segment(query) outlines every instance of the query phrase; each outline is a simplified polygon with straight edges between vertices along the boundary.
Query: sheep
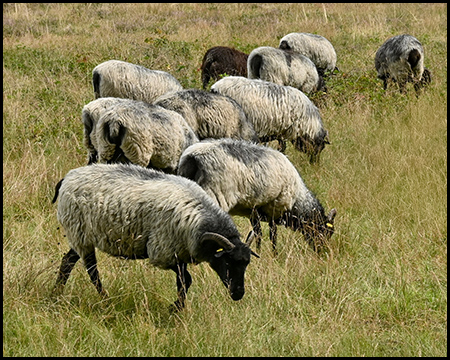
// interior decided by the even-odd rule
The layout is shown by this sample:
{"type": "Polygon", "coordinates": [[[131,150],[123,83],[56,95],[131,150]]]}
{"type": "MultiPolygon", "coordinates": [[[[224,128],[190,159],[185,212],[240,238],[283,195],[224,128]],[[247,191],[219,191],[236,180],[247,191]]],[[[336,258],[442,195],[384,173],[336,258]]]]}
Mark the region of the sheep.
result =
{"type": "Polygon", "coordinates": [[[225,137],[240,138],[257,142],[258,138],[252,124],[248,121],[240,105],[234,100],[227,96],[198,89],[186,89],[172,93],[163,95],[157,99],[154,103],[167,109],[175,111],[182,115],[199,139],[210,138],[220,138],[225,137]]]}
{"type": "Polygon", "coordinates": [[[323,36],[314,34],[293,32],[286,35],[280,39],[279,49],[290,50],[299,53],[307,57],[316,65],[319,75],[324,76],[326,72],[331,72],[339,69],[336,67],[337,57],[336,52],[330,41],[323,36]]]}
{"type": "Polygon", "coordinates": [[[388,80],[391,79],[398,83],[400,92],[405,94],[407,82],[413,82],[417,94],[421,88],[431,82],[431,72],[426,68],[424,68],[424,50],[419,40],[412,36],[407,34],[403,34],[392,37],[385,41],[377,51],[375,55],[375,67],[377,71],[379,79],[383,80],[384,90],[387,90],[388,80]]]}
{"type": "Polygon", "coordinates": [[[284,154],[272,148],[251,143],[243,140],[229,139],[207,139],[188,147],[181,156],[177,173],[198,183],[217,203],[220,207],[231,215],[237,215],[249,218],[257,237],[257,252],[260,248],[261,234],[261,228],[260,221],[265,221],[269,223],[272,249],[276,255],[277,224],[286,226],[303,233],[305,239],[316,251],[320,251],[334,232],[334,218],[336,214],[336,209],[332,209],[329,214],[325,215],[324,209],[317,198],[306,186],[297,170],[284,154]]]}
{"type": "Polygon", "coordinates": [[[110,60],[97,65],[93,70],[93,83],[95,98],[106,97],[112,97],[127,98],[136,100],[140,100],[151,103],[159,96],[168,92],[181,90],[183,88],[177,79],[167,72],[156,70],[151,70],[139,65],[117,60],[110,60]]]}
{"type": "Polygon", "coordinates": [[[203,58],[201,68],[201,76],[203,87],[205,90],[210,80],[210,79],[219,80],[221,75],[225,74],[230,75],[247,77],[247,60],[249,55],[233,48],[222,46],[216,46],[207,50],[203,58]]]}
{"type": "Polygon", "coordinates": [[[83,140],[84,144],[88,150],[88,165],[98,161],[98,151],[97,153],[98,146],[96,128],[101,113],[111,106],[119,106],[125,103],[133,103],[138,101],[112,97],[104,97],[92,101],[85,105],[82,110],[82,122],[84,127],[83,140]]]}
{"type": "Polygon", "coordinates": [[[110,255],[126,259],[148,259],[153,266],[174,271],[177,276],[178,299],[174,303],[176,309],[181,310],[185,305],[186,295],[192,281],[186,265],[192,263],[197,264],[206,261],[219,276],[234,301],[240,300],[244,295],[244,276],[251,255],[259,256],[249,249],[253,237],[249,236],[246,243],[241,242],[239,232],[230,215],[218,207],[199,185],[187,179],[131,164],[93,164],[72,170],[57,184],[53,204],[60,195],[57,207],[57,217],[65,231],[70,249],[63,257],[54,289],[54,295],[60,295],[76,262],[81,258],[98,293],[102,296],[108,296],[100,280],[95,254],[96,248],[110,255]]]}
{"type": "Polygon", "coordinates": [[[222,79],[212,85],[211,91],[230,96],[240,104],[246,114],[248,120],[251,121],[261,143],[277,139],[281,146],[281,151],[285,150],[285,141],[291,141],[297,149],[308,154],[312,163],[319,162],[321,152],[324,148],[325,144],[329,144],[328,133],[324,128],[319,110],[303,92],[290,86],[283,86],[257,79],[249,79],[242,77],[233,77],[229,76],[222,79]]]}
{"type": "Polygon", "coordinates": [[[96,138],[98,145],[98,158],[100,163],[129,162],[142,166],[156,168],[168,173],[174,173],[180,156],[184,149],[199,140],[181,115],[173,111],[158,106],[139,101],[130,100],[119,105],[109,107],[101,113],[96,128],[96,138]]]}
{"type": "Polygon", "coordinates": [[[284,50],[266,46],[255,48],[250,54],[247,62],[248,70],[248,78],[253,79],[261,79],[266,81],[270,81],[279,85],[286,85],[294,87],[306,93],[311,93],[322,90],[324,86],[323,78],[318,74],[317,69],[313,62],[308,58],[302,54],[293,52],[289,50],[284,50]]]}

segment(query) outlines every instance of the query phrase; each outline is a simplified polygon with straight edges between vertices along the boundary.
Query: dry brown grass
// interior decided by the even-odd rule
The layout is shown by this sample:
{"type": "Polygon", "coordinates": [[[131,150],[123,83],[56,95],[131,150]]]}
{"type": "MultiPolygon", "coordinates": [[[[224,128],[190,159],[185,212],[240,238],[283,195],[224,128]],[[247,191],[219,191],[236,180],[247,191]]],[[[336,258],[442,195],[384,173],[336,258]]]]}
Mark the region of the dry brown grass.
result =
{"type": "MultiPolygon", "coordinates": [[[[3,4],[3,354],[9,356],[446,356],[447,278],[447,4],[329,4],[20,4],[3,4]],[[98,253],[100,274],[111,299],[101,302],[81,264],[76,266],[63,296],[54,303],[49,296],[62,255],[68,248],[56,219],[55,206],[51,204],[55,185],[68,170],[86,164],[86,151],[82,146],[81,106],[92,100],[91,69],[107,59],[120,59],[173,73],[185,87],[201,88],[199,68],[204,52],[213,45],[228,45],[249,53],[255,46],[277,46],[281,36],[294,31],[318,33],[328,38],[336,47],[340,72],[328,81],[328,94],[320,100],[321,113],[333,143],[323,151],[320,166],[311,166],[304,157],[289,146],[286,153],[326,208],[337,207],[336,230],[329,252],[320,258],[307,247],[301,236],[283,228],[279,232],[279,257],[272,257],[266,225],[260,260],[252,260],[246,275],[247,293],[241,301],[232,303],[213,271],[205,264],[191,267],[193,281],[185,312],[173,316],[166,308],[176,297],[174,274],[150,267],[145,261],[125,262],[98,253]],[[384,93],[374,70],[373,57],[378,47],[390,36],[407,32],[422,40],[426,55],[425,65],[433,71],[433,84],[420,97],[400,95],[394,88],[384,93]]],[[[243,235],[250,230],[248,219],[234,218],[243,235]]]]}

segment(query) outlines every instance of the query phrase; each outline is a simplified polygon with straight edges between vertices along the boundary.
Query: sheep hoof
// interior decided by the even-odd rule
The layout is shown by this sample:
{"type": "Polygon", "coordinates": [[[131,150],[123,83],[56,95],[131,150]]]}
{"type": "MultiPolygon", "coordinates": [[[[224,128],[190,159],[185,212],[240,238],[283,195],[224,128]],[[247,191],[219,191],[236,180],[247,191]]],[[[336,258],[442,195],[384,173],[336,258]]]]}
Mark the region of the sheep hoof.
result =
{"type": "Polygon", "coordinates": [[[58,297],[60,297],[63,293],[64,286],[55,286],[51,293],[50,294],[50,299],[54,301],[56,301],[58,297]]]}
{"type": "Polygon", "coordinates": [[[109,297],[109,295],[107,291],[103,289],[102,289],[100,293],[98,294],[100,295],[102,299],[108,299],[109,297]]]}
{"type": "Polygon", "coordinates": [[[180,311],[183,310],[184,306],[185,305],[178,300],[173,303],[174,304],[169,305],[169,312],[171,313],[175,313],[180,311]]]}

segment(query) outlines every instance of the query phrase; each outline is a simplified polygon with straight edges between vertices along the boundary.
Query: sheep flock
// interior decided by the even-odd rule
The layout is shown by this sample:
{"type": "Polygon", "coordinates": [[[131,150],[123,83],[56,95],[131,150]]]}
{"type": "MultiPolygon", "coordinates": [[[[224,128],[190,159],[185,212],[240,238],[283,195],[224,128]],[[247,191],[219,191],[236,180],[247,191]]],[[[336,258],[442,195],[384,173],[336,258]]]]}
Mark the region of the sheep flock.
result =
{"type": "MultiPolygon", "coordinates": [[[[84,145],[87,151],[87,165],[69,171],[56,185],[57,217],[67,236],[69,250],[63,257],[54,290],[54,294],[60,294],[75,264],[81,257],[92,282],[101,296],[108,296],[100,280],[94,249],[122,259],[148,259],[153,266],[175,271],[178,297],[173,307],[180,311],[185,305],[186,294],[192,281],[186,266],[191,263],[207,262],[218,275],[233,300],[240,300],[244,295],[244,274],[252,256],[259,257],[250,247],[254,239],[259,252],[262,235],[260,221],[269,223],[273,254],[277,256],[276,241],[277,224],[301,233],[305,241],[319,254],[331,246],[337,210],[332,208],[328,213],[310,189],[311,180],[306,181],[284,153],[291,142],[293,150],[306,153],[312,166],[320,166],[320,155],[333,137],[326,128],[327,119],[322,119],[319,109],[309,97],[313,94],[326,90],[325,82],[338,68],[339,59],[331,42],[321,35],[294,32],[281,37],[278,47],[260,46],[248,54],[227,46],[215,46],[206,50],[200,69],[202,89],[184,89],[176,77],[165,71],[114,59],[98,64],[92,71],[93,100],[80,109],[84,145]],[[253,229],[247,234],[241,234],[231,216],[244,216],[250,220],[253,229]],[[277,149],[269,142],[278,140],[277,149]]],[[[406,92],[408,82],[412,82],[417,93],[431,82],[431,71],[424,66],[424,48],[414,36],[404,34],[387,39],[375,52],[375,69],[386,91],[389,82],[396,83],[401,93],[406,92]]],[[[331,151],[324,151],[327,157],[338,156],[331,151]]]]}

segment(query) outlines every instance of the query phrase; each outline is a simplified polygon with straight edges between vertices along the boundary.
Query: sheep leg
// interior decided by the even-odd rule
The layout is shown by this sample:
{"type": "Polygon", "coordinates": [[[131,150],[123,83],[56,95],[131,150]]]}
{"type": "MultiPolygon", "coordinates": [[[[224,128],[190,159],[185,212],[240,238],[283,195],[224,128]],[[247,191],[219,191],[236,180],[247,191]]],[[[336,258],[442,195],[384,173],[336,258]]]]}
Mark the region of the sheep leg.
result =
{"type": "Polygon", "coordinates": [[[250,217],[250,221],[251,223],[256,236],[256,251],[260,251],[261,242],[262,236],[262,231],[260,221],[260,217],[257,211],[258,210],[253,210],[251,215],[250,217]]]}
{"type": "Polygon", "coordinates": [[[90,152],[89,155],[88,160],[88,164],[86,165],[90,165],[94,163],[97,163],[98,159],[98,155],[97,151],[92,151],[94,152],[90,152]]]}
{"type": "Polygon", "coordinates": [[[81,257],[71,248],[68,253],[64,255],[61,264],[57,280],[54,289],[54,294],[59,294],[62,290],[67,281],[72,270],[77,262],[81,257]]]}
{"type": "Polygon", "coordinates": [[[423,85],[419,82],[417,80],[414,84],[414,88],[416,93],[416,96],[417,98],[420,93],[422,86],[423,85]]]}
{"type": "Polygon", "coordinates": [[[406,94],[406,82],[400,81],[398,82],[400,91],[401,94],[406,94]]]}
{"type": "Polygon", "coordinates": [[[286,148],[286,141],[282,139],[278,139],[278,150],[283,153],[285,152],[286,148]]]}
{"type": "Polygon", "coordinates": [[[106,292],[103,288],[100,280],[99,273],[97,267],[97,262],[95,254],[95,250],[92,251],[92,252],[83,257],[83,260],[86,268],[90,277],[91,281],[94,285],[96,288],[98,292],[102,297],[106,297],[107,296],[106,292]]]}
{"type": "Polygon", "coordinates": [[[272,250],[274,255],[276,255],[278,254],[276,249],[277,235],[277,228],[276,224],[274,220],[270,220],[269,224],[270,232],[270,237],[272,244],[272,250]]]}
{"type": "Polygon", "coordinates": [[[186,295],[189,288],[192,282],[191,276],[187,269],[187,263],[180,263],[171,269],[177,274],[177,286],[178,300],[175,301],[174,305],[176,310],[180,310],[184,308],[185,304],[186,295]]]}

